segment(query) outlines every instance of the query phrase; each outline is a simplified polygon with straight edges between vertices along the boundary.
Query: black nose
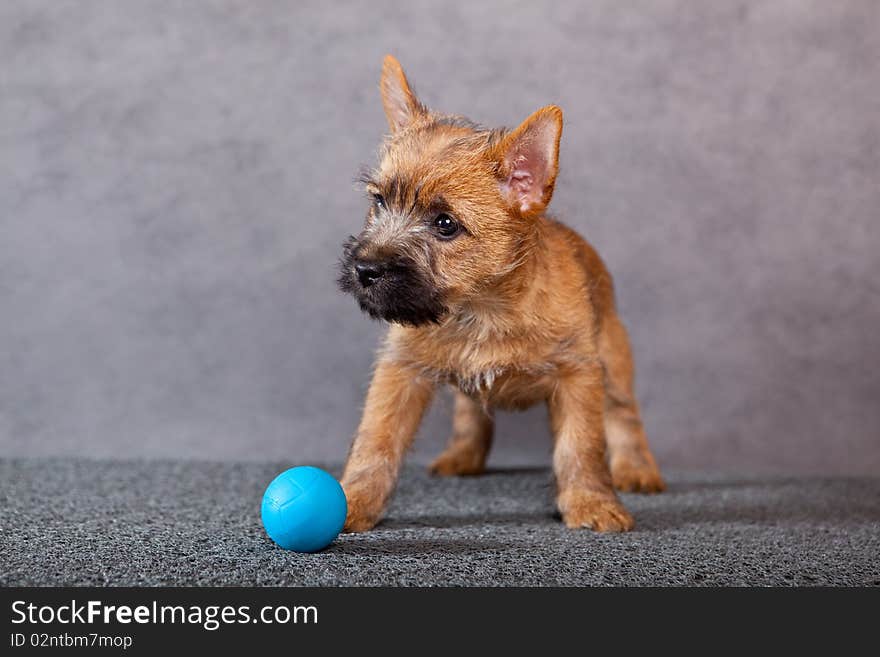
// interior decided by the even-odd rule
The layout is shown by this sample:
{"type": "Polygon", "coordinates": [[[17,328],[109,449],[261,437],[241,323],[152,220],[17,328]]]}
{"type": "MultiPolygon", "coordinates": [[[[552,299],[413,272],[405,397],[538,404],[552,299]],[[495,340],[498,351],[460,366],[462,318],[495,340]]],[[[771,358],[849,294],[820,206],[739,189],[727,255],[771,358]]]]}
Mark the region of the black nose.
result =
{"type": "Polygon", "coordinates": [[[384,272],[384,269],[380,264],[363,262],[355,264],[355,270],[359,280],[363,287],[368,287],[374,284],[377,280],[381,278],[384,272]]]}

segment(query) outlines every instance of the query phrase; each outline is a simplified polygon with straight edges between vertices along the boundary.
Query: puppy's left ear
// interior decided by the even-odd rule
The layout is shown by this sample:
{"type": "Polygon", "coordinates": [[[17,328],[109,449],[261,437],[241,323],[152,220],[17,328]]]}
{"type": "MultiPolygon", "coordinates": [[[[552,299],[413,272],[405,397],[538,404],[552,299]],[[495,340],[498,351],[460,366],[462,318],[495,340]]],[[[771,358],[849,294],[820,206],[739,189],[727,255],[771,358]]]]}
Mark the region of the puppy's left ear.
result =
{"type": "Polygon", "coordinates": [[[563,120],[562,109],[552,105],[540,109],[530,116],[517,128],[503,138],[496,148],[495,155],[499,165],[500,184],[502,196],[522,214],[529,215],[542,211],[550,203],[558,171],[558,159],[563,120]]]}

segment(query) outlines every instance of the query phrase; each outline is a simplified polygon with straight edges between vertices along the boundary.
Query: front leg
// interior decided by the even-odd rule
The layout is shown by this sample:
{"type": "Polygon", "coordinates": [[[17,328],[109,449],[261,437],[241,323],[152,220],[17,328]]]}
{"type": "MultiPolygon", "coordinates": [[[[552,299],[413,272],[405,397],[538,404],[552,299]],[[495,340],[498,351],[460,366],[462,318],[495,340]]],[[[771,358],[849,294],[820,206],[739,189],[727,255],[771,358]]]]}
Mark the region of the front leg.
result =
{"type": "Polygon", "coordinates": [[[351,532],[366,531],[377,523],[394,488],[405,451],[410,445],[433,394],[433,383],[392,361],[383,360],[378,363],[367,396],[364,412],[341,481],[347,500],[348,512],[344,530],[351,532]]]}
{"type": "Polygon", "coordinates": [[[603,421],[605,401],[602,368],[597,364],[587,364],[562,375],[549,402],[550,417],[555,442],[553,460],[558,489],[557,505],[566,525],[572,528],[587,527],[599,531],[626,531],[634,527],[633,519],[620,502],[614,490],[605,455],[606,448],[603,421]]]}

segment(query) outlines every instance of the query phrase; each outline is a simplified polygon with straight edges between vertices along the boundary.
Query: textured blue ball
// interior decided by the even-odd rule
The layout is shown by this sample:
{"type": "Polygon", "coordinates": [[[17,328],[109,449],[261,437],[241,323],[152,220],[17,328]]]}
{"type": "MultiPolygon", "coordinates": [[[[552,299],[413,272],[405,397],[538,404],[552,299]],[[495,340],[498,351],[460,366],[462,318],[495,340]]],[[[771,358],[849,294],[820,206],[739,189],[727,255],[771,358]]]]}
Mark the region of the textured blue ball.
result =
{"type": "Polygon", "coordinates": [[[269,537],[283,548],[300,552],[314,552],[322,549],[331,543],[343,528],[347,512],[347,503],[342,487],[332,475],[319,468],[308,466],[301,466],[287,470],[276,477],[268,486],[263,497],[261,511],[262,521],[269,537]]]}

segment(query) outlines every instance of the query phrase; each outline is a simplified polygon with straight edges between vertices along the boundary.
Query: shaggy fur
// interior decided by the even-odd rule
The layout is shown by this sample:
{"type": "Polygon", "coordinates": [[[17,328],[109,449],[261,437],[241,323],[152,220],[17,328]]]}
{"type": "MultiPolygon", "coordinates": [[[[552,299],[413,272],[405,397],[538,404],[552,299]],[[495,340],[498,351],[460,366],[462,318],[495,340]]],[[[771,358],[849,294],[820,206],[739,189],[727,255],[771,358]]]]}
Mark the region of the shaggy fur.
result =
{"type": "Polygon", "coordinates": [[[346,529],[357,532],[371,528],[378,520],[393,489],[401,462],[437,386],[445,383],[457,388],[452,438],[447,449],[430,467],[439,475],[473,475],[482,472],[492,440],[494,408],[521,409],[540,402],[548,403],[554,444],[553,462],[558,486],[557,504],[567,526],[619,532],[634,526],[614,490],[660,492],[665,486],[646,440],[633,391],[633,365],[626,330],[617,315],[611,278],[597,253],[574,231],[546,216],[557,174],[563,112],[553,105],[537,111],[513,131],[485,129],[463,118],[432,113],[415,98],[398,62],[390,56],[385,59],[381,83],[382,99],[391,130],[381,150],[379,166],[364,179],[371,203],[363,231],[345,245],[340,283],[371,316],[391,322],[367,397],[364,413],[342,480],[349,506],[346,529]],[[355,271],[368,265],[381,274],[364,282],[355,271]]]}

